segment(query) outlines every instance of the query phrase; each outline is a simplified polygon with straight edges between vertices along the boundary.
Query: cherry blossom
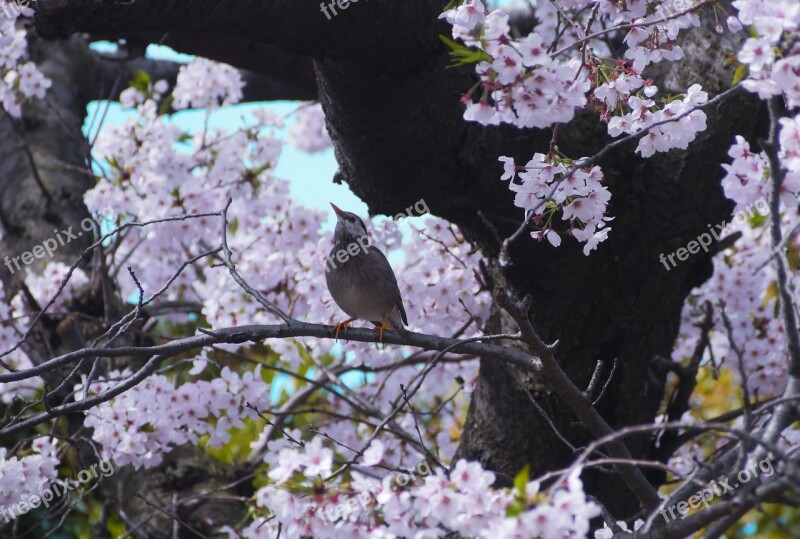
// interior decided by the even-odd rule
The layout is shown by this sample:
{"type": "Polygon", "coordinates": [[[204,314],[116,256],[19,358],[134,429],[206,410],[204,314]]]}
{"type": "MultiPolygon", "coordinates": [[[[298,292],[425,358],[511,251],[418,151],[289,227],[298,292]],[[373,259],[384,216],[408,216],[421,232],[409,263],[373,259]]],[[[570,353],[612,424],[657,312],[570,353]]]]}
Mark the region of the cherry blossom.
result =
{"type": "MultiPolygon", "coordinates": [[[[771,250],[769,236],[763,225],[752,228],[740,222],[737,228],[744,235],[724,255],[714,259],[714,272],[711,278],[694,292],[691,299],[684,308],[681,327],[681,335],[673,354],[676,361],[686,357],[692,344],[698,338],[697,327],[693,325],[700,314],[691,306],[701,304],[707,300],[724,309],[735,332],[728,335],[719,310],[714,314],[715,337],[711,339],[713,354],[738,374],[739,358],[733,349],[734,345],[740,349],[747,379],[739,381],[761,396],[777,395],[785,384],[788,353],[784,326],[774,307],[775,297],[769,292],[775,280],[774,269],[767,263],[771,250]]],[[[768,212],[753,210],[760,205],[766,210],[771,176],[769,160],[762,152],[753,151],[749,143],[741,136],[737,136],[729,151],[732,164],[721,164],[727,173],[722,182],[726,196],[736,202],[737,217],[719,236],[724,236],[743,215],[745,220],[768,212]]],[[[781,166],[786,170],[786,178],[780,196],[783,227],[790,229],[800,222],[797,206],[798,202],[800,162],[798,148],[800,116],[780,119],[779,137],[781,166]]]]}
{"type": "Polygon", "coordinates": [[[173,93],[174,101],[173,105],[177,110],[190,107],[197,108],[215,108],[221,104],[225,105],[240,102],[242,95],[242,82],[238,70],[226,65],[213,62],[203,58],[196,58],[187,65],[181,66],[173,93]]]}
{"type": "Polygon", "coordinates": [[[38,437],[30,443],[31,449],[30,454],[20,457],[8,454],[8,448],[0,447],[0,508],[7,509],[22,501],[28,502],[32,497],[38,499],[43,491],[48,488],[50,482],[58,477],[57,469],[60,464],[60,459],[57,453],[58,444],[55,439],[46,437],[38,437]]]}
{"type": "Polygon", "coordinates": [[[442,13],[439,18],[445,18],[447,22],[453,25],[457,25],[463,27],[468,31],[472,31],[483,24],[485,17],[485,9],[481,0],[470,0],[466,3],[460,5],[442,13]]]}
{"type": "Polygon", "coordinates": [[[569,230],[574,238],[586,244],[583,252],[587,254],[606,238],[610,228],[605,228],[610,218],[604,214],[611,195],[602,183],[603,175],[600,167],[592,166],[588,171],[578,165],[585,157],[576,161],[552,157],[538,153],[518,172],[512,158],[506,157],[499,158],[504,164],[504,173],[501,180],[510,180],[509,188],[516,193],[514,204],[532,215],[534,222],[542,228],[530,235],[539,240],[545,238],[556,248],[562,243],[553,218],[560,210],[562,220],[569,222],[569,230]],[[513,182],[518,174],[521,183],[513,182]]]}
{"type": "Polygon", "coordinates": [[[50,80],[44,76],[33,62],[24,62],[27,52],[26,31],[17,27],[16,20],[19,16],[30,17],[33,13],[29,7],[19,8],[14,4],[15,9],[1,11],[0,16],[0,104],[6,112],[14,118],[19,119],[22,113],[21,105],[24,100],[33,98],[42,99],[46,91],[52,84],[50,80]]]}
{"type": "Polygon", "coordinates": [[[322,108],[319,104],[309,106],[303,106],[295,113],[296,121],[292,126],[288,132],[287,141],[290,145],[308,153],[316,153],[330,148],[332,145],[325,123],[325,118],[322,108]]]}

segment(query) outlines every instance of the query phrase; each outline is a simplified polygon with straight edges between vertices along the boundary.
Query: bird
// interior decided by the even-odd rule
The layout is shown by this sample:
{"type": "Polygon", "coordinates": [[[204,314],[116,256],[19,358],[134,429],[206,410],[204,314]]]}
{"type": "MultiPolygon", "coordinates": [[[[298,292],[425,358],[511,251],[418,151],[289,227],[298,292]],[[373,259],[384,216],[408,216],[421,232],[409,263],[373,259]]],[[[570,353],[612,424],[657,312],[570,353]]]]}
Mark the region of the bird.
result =
{"type": "Polygon", "coordinates": [[[359,319],[368,321],[375,325],[379,332],[379,339],[382,343],[384,331],[391,330],[405,331],[404,325],[408,325],[407,317],[395,275],[385,255],[377,248],[372,245],[364,222],[356,214],[342,210],[332,202],[331,205],[337,217],[334,235],[334,245],[325,263],[327,287],[336,305],[350,317],[346,320],[335,325],[335,336],[337,340],[341,330],[346,329],[351,322],[359,319]]]}

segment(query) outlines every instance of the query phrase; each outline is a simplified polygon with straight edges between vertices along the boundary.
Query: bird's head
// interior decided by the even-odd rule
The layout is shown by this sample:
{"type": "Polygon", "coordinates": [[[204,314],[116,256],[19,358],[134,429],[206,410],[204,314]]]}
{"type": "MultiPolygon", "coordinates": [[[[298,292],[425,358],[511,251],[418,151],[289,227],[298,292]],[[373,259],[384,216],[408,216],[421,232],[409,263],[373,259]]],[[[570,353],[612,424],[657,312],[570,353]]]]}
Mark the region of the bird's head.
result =
{"type": "Polygon", "coordinates": [[[336,244],[354,242],[360,238],[367,235],[367,230],[365,224],[356,214],[342,210],[332,202],[331,205],[337,216],[337,222],[334,233],[334,240],[336,244]]]}

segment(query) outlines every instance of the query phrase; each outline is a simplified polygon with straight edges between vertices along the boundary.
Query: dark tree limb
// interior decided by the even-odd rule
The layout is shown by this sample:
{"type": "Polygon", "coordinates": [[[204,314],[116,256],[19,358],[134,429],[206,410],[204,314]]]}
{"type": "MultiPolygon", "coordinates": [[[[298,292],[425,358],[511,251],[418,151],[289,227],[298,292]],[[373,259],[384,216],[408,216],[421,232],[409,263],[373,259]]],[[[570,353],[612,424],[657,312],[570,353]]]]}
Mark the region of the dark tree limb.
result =
{"type": "MultiPolygon", "coordinates": [[[[244,84],[242,101],[312,100],[317,98],[317,90],[311,61],[307,58],[285,53],[271,46],[259,46],[259,51],[256,71],[247,68],[233,56],[238,50],[231,45],[232,38],[226,38],[220,41],[232,50],[219,52],[214,49],[208,56],[234,65],[238,63],[244,84]]],[[[119,93],[127,87],[135,70],[140,69],[149,73],[154,81],[164,79],[169,83],[170,87],[174,85],[178,71],[182,64],[169,61],[152,59],[143,57],[122,61],[90,51],[96,58],[96,74],[85,78],[87,96],[91,99],[118,99],[119,93]]],[[[193,40],[177,35],[162,42],[184,52],[204,55],[194,49],[193,40]]]]}

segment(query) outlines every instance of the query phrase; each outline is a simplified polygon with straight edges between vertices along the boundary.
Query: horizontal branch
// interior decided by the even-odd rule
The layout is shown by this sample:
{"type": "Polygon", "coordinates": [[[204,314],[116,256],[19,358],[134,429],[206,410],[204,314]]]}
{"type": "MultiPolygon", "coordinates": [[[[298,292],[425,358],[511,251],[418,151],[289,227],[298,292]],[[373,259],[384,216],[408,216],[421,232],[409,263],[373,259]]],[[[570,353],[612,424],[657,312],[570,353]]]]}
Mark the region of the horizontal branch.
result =
{"type": "MultiPolygon", "coordinates": [[[[116,358],[121,357],[147,357],[158,355],[170,357],[215,344],[232,344],[298,337],[313,337],[323,339],[335,339],[335,326],[294,321],[288,324],[272,325],[251,325],[227,328],[211,331],[201,330],[205,334],[181,338],[162,345],[139,347],[132,346],[115,348],[86,348],[61,355],[32,368],[0,375],[0,383],[28,379],[64,365],[90,357],[116,358]]],[[[537,358],[517,348],[410,332],[384,332],[383,339],[379,339],[378,331],[366,328],[349,328],[339,332],[339,339],[349,341],[390,344],[416,347],[425,350],[450,351],[504,361],[529,372],[538,373],[541,367],[537,358]]]]}
{"type": "MultiPolygon", "coordinates": [[[[290,323],[277,325],[254,325],[226,328],[212,331],[202,330],[204,334],[182,338],[162,345],[140,347],[98,348],[85,348],[56,357],[32,368],[0,375],[0,383],[29,379],[70,363],[89,358],[147,357],[147,375],[155,371],[159,364],[169,358],[186,352],[197,351],[214,344],[240,344],[275,339],[302,337],[313,337],[323,339],[335,339],[335,326],[290,321],[290,323]],[[155,357],[159,363],[154,364],[155,357]]],[[[529,372],[538,373],[541,367],[537,358],[517,348],[478,342],[473,338],[463,340],[411,332],[384,331],[382,341],[377,330],[362,328],[349,328],[339,333],[339,338],[347,341],[391,344],[416,347],[425,350],[450,351],[504,361],[529,372]]],[[[87,410],[103,401],[89,398],[52,408],[47,412],[31,417],[0,429],[0,436],[12,434],[60,415],[87,410]]],[[[140,376],[140,370],[135,375],[116,387],[114,392],[105,401],[141,382],[146,376],[140,376]]]]}
{"type": "MultiPolygon", "coordinates": [[[[259,65],[250,65],[235,57],[235,44],[229,39],[209,41],[215,43],[224,42],[225,46],[217,44],[211,48],[199,46],[200,41],[195,35],[190,39],[180,35],[162,39],[158,35],[142,37],[144,44],[155,43],[168,45],[184,53],[207,57],[239,67],[240,74],[244,83],[242,102],[285,100],[313,100],[317,98],[316,82],[311,61],[307,58],[283,52],[272,46],[264,45],[258,47],[259,65]]],[[[94,74],[83,79],[86,94],[90,99],[99,100],[104,99],[117,100],[121,91],[127,88],[136,70],[142,70],[150,74],[153,80],[165,80],[172,87],[175,83],[181,63],[142,57],[128,59],[105,55],[89,50],[88,53],[94,56],[93,62],[94,74]]]]}
{"type": "MultiPolygon", "coordinates": [[[[59,38],[75,33],[88,33],[102,39],[135,38],[148,36],[159,44],[178,36],[182,39],[190,39],[196,54],[214,58],[215,50],[253,67],[258,64],[261,45],[273,45],[288,53],[316,57],[337,57],[351,61],[359,58],[379,66],[382,58],[384,67],[397,60],[412,64],[421,58],[421,53],[441,49],[441,44],[434,39],[424,40],[409,39],[409,34],[433,38],[441,30],[438,17],[443,4],[429,1],[409,3],[405,0],[351,2],[346,10],[337,9],[334,16],[326,16],[318,0],[221,0],[188,2],[177,0],[139,0],[132,2],[93,0],[38,0],[35,5],[37,32],[45,38],[59,38]],[[239,55],[232,54],[233,48],[225,42],[233,40],[239,55]],[[379,19],[392,21],[391,25],[374,24],[379,19]]],[[[271,67],[265,60],[262,64],[265,74],[271,67]]]]}

